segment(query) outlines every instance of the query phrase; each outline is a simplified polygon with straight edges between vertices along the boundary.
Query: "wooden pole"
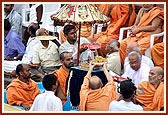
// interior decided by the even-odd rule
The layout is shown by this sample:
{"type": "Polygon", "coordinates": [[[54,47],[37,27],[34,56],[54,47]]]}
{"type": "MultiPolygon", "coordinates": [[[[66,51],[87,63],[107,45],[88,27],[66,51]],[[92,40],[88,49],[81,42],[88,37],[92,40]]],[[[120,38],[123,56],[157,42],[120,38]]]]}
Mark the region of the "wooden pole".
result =
{"type": "Polygon", "coordinates": [[[81,22],[79,25],[79,30],[78,43],[78,47],[77,60],[77,67],[79,64],[80,52],[80,36],[81,26],[81,22]]]}

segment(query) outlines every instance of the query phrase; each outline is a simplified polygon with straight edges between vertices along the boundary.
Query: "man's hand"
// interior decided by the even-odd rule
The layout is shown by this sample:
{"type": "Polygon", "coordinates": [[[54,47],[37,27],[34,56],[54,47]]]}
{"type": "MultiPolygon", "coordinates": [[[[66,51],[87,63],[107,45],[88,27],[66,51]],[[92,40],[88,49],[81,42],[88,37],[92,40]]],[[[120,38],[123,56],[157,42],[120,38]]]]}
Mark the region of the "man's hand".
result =
{"type": "Polygon", "coordinates": [[[27,112],[30,108],[28,104],[21,104],[21,106],[25,108],[25,109],[27,112]]]}

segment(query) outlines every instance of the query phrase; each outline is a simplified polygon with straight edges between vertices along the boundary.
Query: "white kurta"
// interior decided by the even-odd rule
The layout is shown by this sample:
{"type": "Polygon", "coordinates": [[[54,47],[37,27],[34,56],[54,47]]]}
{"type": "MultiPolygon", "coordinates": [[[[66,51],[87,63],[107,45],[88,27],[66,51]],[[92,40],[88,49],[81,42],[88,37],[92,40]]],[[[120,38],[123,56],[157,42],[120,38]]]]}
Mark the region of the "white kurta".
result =
{"type": "MultiPolygon", "coordinates": [[[[142,55],[142,58],[141,63],[143,63],[147,64],[150,68],[154,67],[154,65],[152,61],[149,57],[142,55]]],[[[129,65],[129,61],[127,56],[124,61],[124,72],[126,67],[127,66],[129,65]]]]}
{"type": "Polygon", "coordinates": [[[128,102],[123,101],[125,100],[115,101],[115,100],[111,102],[109,107],[109,111],[143,111],[143,108],[139,105],[134,104],[132,101],[128,102]]]}
{"type": "Polygon", "coordinates": [[[37,95],[34,101],[32,106],[29,111],[62,111],[62,103],[60,99],[61,98],[59,98],[55,96],[53,91],[45,91],[44,93],[37,95]]]}
{"type": "Polygon", "coordinates": [[[136,71],[131,68],[129,64],[125,69],[125,71],[123,75],[121,76],[125,78],[129,77],[129,78],[133,80],[131,81],[135,84],[136,88],[140,82],[145,81],[149,81],[149,75],[150,67],[147,65],[143,63],[142,62],[140,68],[136,71]]]}

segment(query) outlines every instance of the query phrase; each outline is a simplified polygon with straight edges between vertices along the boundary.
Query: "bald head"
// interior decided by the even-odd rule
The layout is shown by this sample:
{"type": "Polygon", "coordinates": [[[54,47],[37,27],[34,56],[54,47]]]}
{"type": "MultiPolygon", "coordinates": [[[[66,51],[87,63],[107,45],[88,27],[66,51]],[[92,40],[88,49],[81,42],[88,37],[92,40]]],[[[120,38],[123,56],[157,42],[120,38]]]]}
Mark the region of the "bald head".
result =
{"type": "Polygon", "coordinates": [[[161,81],[162,81],[164,74],[164,72],[162,68],[158,66],[154,66],[156,67],[151,68],[149,74],[149,81],[152,85],[153,84],[156,88],[161,81]]]}
{"type": "Polygon", "coordinates": [[[131,42],[127,44],[127,46],[126,51],[127,55],[131,52],[133,51],[140,52],[139,44],[136,42],[131,42]]]}
{"type": "Polygon", "coordinates": [[[49,35],[48,31],[44,28],[41,28],[36,31],[36,36],[41,36],[43,35],[46,36],[44,35],[48,36],[49,35]]]}
{"type": "Polygon", "coordinates": [[[95,90],[101,88],[103,86],[102,82],[100,78],[96,76],[92,76],[89,81],[89,87],[93,90],[95,90]]]}

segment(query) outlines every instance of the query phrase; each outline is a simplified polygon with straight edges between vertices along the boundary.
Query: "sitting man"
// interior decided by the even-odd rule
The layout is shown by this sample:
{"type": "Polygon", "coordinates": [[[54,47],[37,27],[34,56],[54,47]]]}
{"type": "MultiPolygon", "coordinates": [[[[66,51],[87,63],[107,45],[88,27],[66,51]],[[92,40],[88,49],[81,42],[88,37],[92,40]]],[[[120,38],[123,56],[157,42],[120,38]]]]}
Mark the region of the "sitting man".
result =
{"type": "Polygon", "coordinates": [[[21,39],[17,33],[11,28],[11,25],[9,21],[7,20],[9,19],[4,19],[4,38],[5,36],[4,43],[4,60],[12,61],[15,60],[21,60],[23,55],[24,55],[25,51],[25,47],[21,40],[21,39]]]}
{"type": "Polygon", "coordinates": [[[148,78],[150,67],[144,63],[142,63],[142,58],[141,54],[137,53],[139,52],[133,51],[128,54],[129,65],[125,68],[124,75],[123,73],[122,77],[132,79],[132,81],[135,85],[137,87],[140,82],[144,81],[148,81],[148,78]]]}
{"type": "MultiPolygon", "coordinates": [[[[140,55],[140,48],[137,42],[131,42],[129,43],[128,44],[126,50],[126,54],[128,55],[130,52],[135,51],[139,53],[140,55]]],[[[150,68],[154,67],[154,65],[151,59],[148,57],[144,55],[141,55],[142,57],[141,63],[143,63],[147,64],[150,68]]],[[[124,61],[124,70],[129,64],[129,62],[128,57],[126,57],[124,61]]]]}
{"type": "Polygon", "coordinates": [[[120,75],[121,71],[121,65],[119,51],[119,42],[117,40],[113,39],[111,39],[107,45],[106,48],[107,53],[106,57],[107,61],[107,69],[112,71],[117,74],[120,75]]]}
{"type": "Polygon", "coordinates": [[[156,66],[160,66],[163,70],[164,68],[164,42],[160,42],[162,43],[158,43],[153,46],[151,50],[151,56],[153,61],[155,65],[156,66]]]}
{"type": "Polygon", "coordinates": [[[109,110],[112,111],[143,111],[143,108],[139,105],[134,104],[133,101],[134,98],[136,93],[136,88],[134,84],[129,80],[123,80],[125,81],[121,81],[120,86],[116,89],[118,89],[118,91],[121,95],[117,101],[115,100],[110,103],[109,110]]]}
{"type": "Polygon", "coordinates": [[[34,101],[32,106],[29,111],[62,111],[62,104],[60,98],[59,98],[56,96],[54,94],[57,89],[58,84],[57,79],[53,74],[47,74],[49,75],[45,75],[42,81],[43,87],[45,88],[45,92],[41,94],[37,95],[34,101]]]}
{"type": "MultiPolygon", "coordinates": [[[[80,52],[78,52],[78,44],[77,35],[76,31],[77,31],[76,27],[73,25],[68,24],[66,25],[65,25],[63,30],[65,37],[66,35],[67,40],[62,44],[61,45],[59,48],[59,54],[60,54],[65,51],[72,52],[72,54],[75,66],[77,63],[77,54],[80,53],[81,53],[85,50],[82,48],[81,47],[80,52]]],[[[87,43],[89,43],[89,41],[85,38],[81,38],[80,40],[80,44],[87,43]]]]}
{"type": "Polygon", "coordinates": [[[39,36],[39,37],[36,37],[39,38],[41,42],[38,42],[33,48],[33,56],[32,63],[30,64],[32,68],[31,72],[32,71],[34,71],[34,74],[41,73],[41,78],[44,77],[45,74],[52,73],[52,71],[57,70],[55,69],[59,69],[60,65],[60,61],[59,57],[58,48],[56,44],[49,40],[54,39],[51,37],[46,37],[48,36],[49,36],[48,31],[46,29],[42,28],[41,28],[36,31],[36,36],[39,36]],[[41,36],[46,36],[43,38],[44,37],[40,38],[40,37],[41,36]]]}
{"type": "MultiPolygon", "coordinates": [[[[125,50],[128,43],[133,42],[137,42],[139,44],[140,48],[140,53],[144,55],[147,48],[149,48],[150,42],[150,38],[151,34],[154,34],[162,32],[163,24],[164,20],[164,10],[158,7],[155,7],[155,4],[143,4],[143,6],[139,11],[135,22],[131,30],[130,29],[130,33],[129,37],[122,40],[120,47],[120,53],[122,65],[124,62],[124,60],[126,56],[126,52],[125,50]]],[[[158,39],[155,39],[155,43],[160,42],[162,42],[158,39]]]]}
{"type": "Polygon", "coordinates": [[[4,67],[5,75],[13,77],[16,77],[16,72],[15,70],[17,65],[22,63],[29,64],[33,61],[32,60],[33,54],[32,55],[33,46],[39,42],[39,40],[35,38],[36,34],[36,30],[39,28],[38,24],[34,23],[31,23],[28,27],[28,32],[30,35],[29,39],[28,40],[25,52],[21,61],[19,60],[10,61],[4,60],[4,67]]]}
{"type": "Polygon", "coordinates": [[[151,67],[149,74],[149,81],[144,81],[139,84],[137,88],[136,99],[142,106],[144,111],[159,111],[164,110],[164,83],[162,82],[164,74],[164,72],[162,68],[160,67],[156,66],[152,68],[151,67]]]}
{"type": "Polygon", "coordinates": [[[60,54],[60,58],[62,66],[57,70],[56,70],[52,73],[57,77],[59,84],[58,89],[56,93],[57,96],[61,98],[62,102],[63,105],[66,101],[66,96],[67,98],[66,91],[66,80],[67,80],[70,69],[70,67],[72,67],[74,65],[73,60],[72,53],[68,52],[63,52],[60,54]]]}
{"type": "Polygon", "coordinates": [[[9,104],[12,105],[22,106],[26,109],[24,110],[29,110],[32,105],[35,98],[39,93],[40,95],[40,90],[39,90],[37,85],[35,81],[34,81],[29,77],[31,77],[30,66],[27,64],[19,64],[16,68],[16,73],[18,76],[19,77],[15,79],[7,86],[6,91],[6,96],[9,104]]]}
{"type": "Polygon", "coordinates": [[[106,77],[108,81],[108,82],[103,88],[103,85],[101,79],[97,76],[92,76],[91,78],[91,73],[95,65],[90,64],[89,67],[89,69],[85,77],[84,78],[83,84],[82,84],[80,92],[80,101],[79,110],[82,111],[108,111],[109,109],[109,105],[112,100],[116,100],[117,99],[117,95],[116,86],[114,82],[113,83],[113,78],[111,76],[108,72],[105,63],[103,66],[103,70],[106,77]]]}

